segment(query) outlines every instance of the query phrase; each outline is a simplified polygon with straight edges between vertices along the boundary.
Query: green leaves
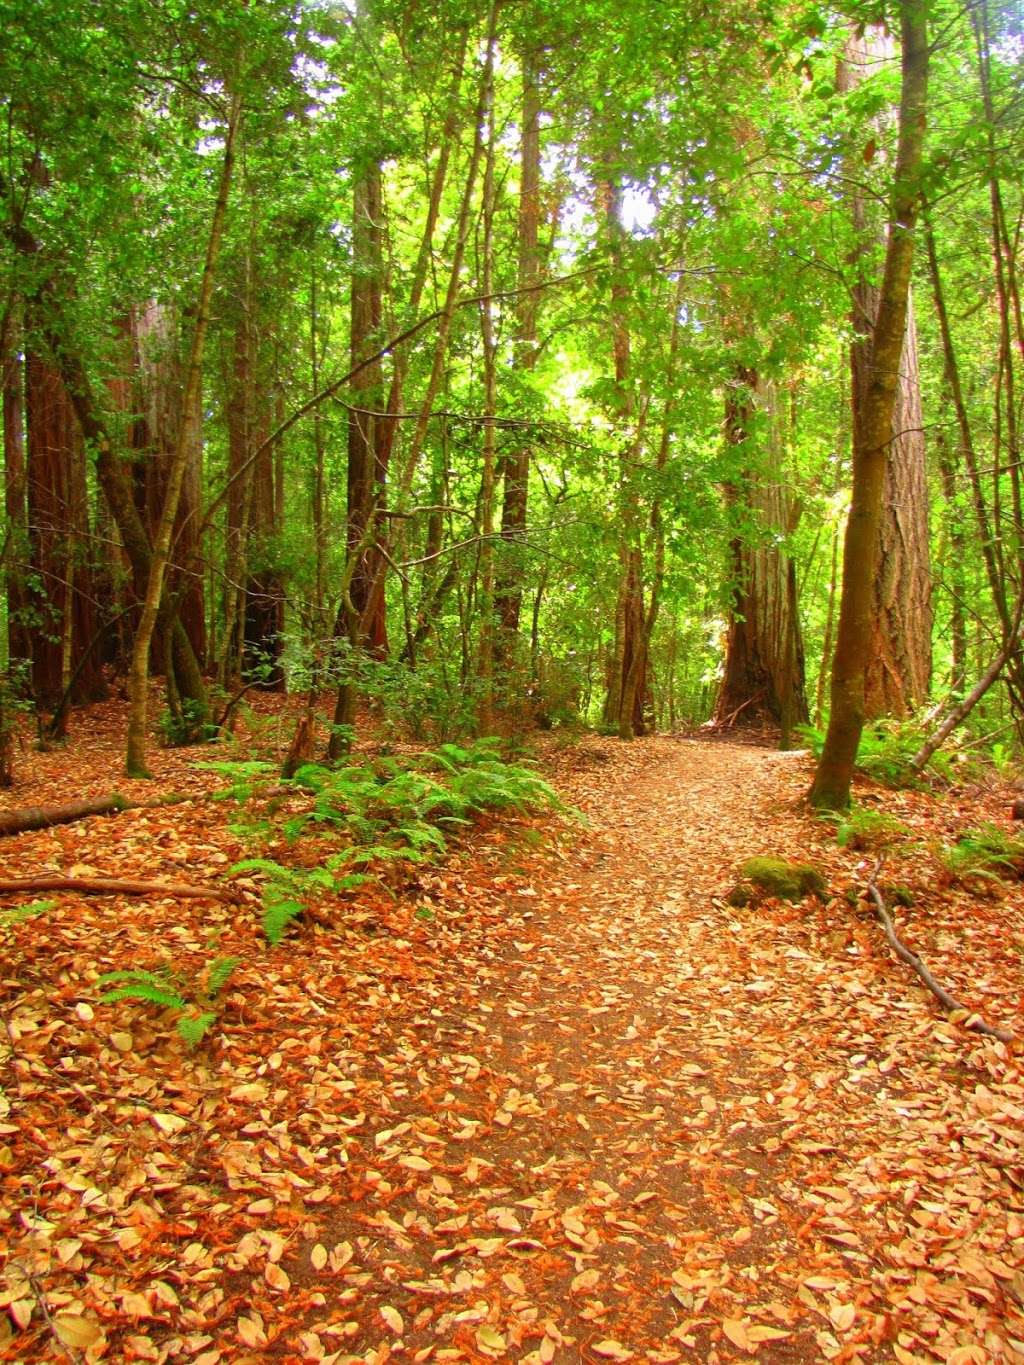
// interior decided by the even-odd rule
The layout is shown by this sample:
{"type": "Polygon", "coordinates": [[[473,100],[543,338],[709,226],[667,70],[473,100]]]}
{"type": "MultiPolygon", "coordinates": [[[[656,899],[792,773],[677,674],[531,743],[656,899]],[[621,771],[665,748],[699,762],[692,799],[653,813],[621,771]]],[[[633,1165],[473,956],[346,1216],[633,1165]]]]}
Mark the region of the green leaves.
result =
{"type": "Polygon", "coordinates": [[[117,983],[100,997],[103,1003],[115,1003],[128,1000],[152,1004],[176,1014],[175,1027],[185,1043],[191,1048],[198,1046],[218,1018],[218,1010],[209,1007],[214,1004],[238,965],[239,958],[222,956],[211,960],[201,978],[188,981],[169,964],[153,970],[137,969],[111,971],[100,976],[99,985],[117,983]]]}

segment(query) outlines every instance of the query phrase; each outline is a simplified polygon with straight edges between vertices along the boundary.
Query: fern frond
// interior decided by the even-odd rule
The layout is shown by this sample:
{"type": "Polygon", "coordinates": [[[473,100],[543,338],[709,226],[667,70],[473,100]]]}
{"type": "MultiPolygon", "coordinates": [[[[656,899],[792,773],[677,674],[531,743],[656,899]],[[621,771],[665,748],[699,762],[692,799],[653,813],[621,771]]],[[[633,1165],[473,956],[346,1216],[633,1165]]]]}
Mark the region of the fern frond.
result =
{"type": "Polygon", "coordinates": [[[266,903],[262,920],[263,931],[271,946],[276,946],[282,939],[290,923],[304,912],[306,906],[300,901],[281,899],[266,903]]]}
{"type": "Polygon", "coordinates": [[[194,1048],[199,1045],[217,1018],[216,1013],[207,1011],[197,1015],[183,1014],[176,1022],[176,1027],[179,1034],[190,1048],[194,1048]]]}
{"type": "Polygon", "coordinates": [[[182,1009],[187,1008],[187,1002],[173,987],[162,986],[153,981],[137,980],[104,993],[100,999],[106,1004],[126,999],[130,999],[148,1002],[165,1008],[182,1009]]]}
{"type": "Polygon", "coordinates": [[[211,963],[207,972],[206,993],[208,998],[213,999],[218,995],[227,983],[240,961],[238,957],[226,956],[217,958],[211,963]]]}

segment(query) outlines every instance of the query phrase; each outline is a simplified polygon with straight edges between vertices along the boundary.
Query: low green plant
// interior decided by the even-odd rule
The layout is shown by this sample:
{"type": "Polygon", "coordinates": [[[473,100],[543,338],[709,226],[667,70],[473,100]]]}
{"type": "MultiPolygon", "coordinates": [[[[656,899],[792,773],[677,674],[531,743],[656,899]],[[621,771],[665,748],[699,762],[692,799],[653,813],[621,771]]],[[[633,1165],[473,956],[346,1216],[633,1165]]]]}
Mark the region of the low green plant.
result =
{"type": "Polygon", "coordinates": [[[104,1003],[132,1000],[151,1003],[176,1013],[175,1028],[188,1046],[194,1048],[202,1041],[218,1017],[216,1002],[238,964],[239,958],[222,956],[212,960],[199,980],[187,982],[167,964],[155,970],[137,969],[118,970],[106,973],[99,978],[99,984],[112,984],[113,988],[100,997],[104,1003]]]}
{"type": "Polygon", "coordinates": [[[331,873],[327,868],[291,869],[267,858],[253,858],[240,861],[230,869],[231,873],[251,871],[259,873],[264,877],[262,896],[263,910],[262,929],[271,946],[276,946],[281,940],[290,924],[303,913],[310,895],[318,890],[333,889],[335,882],[331,873]]]}
{"type": "Polygon", "coordinates": [[[909,835],[910,831],[902,821],[886,812],[861,806],[854,806],[840,817],[836,832],[836,838],[840,846],[855,850],[877,850],[889,847],[909,835]]]}
{"type": "MultiPolygon", "coordinates": [[[[921,781],[921,773],[912,766],[912,760],[926,738],[924,730],[914,721],[885,718],[869,722],[863,729],[856,761],[857,769],[885,786],[896,788],[918,786],[921,781]]],[[[825,737],[824,732],[809,725],[799,725],[796,731],[816,757],[820,757],[825,737]]],[[[929,761],[929,766],[934,773],[945,781],[951,780],[952,770],[949,756],[937,751],[929,761]]]]}
{"type": "MultiPolygon", "coordinates": [[[[310,763],[302,766],[285,786],[312,799],[307,809],[283,821],[282,833],[293,842],[313,828],[343,835],[345,845],[314,868],[292,868],[268,858],[248,858],[232,866],[231,873],[254,872],[263,876],[263,930],[271,946],[279,943],[290,923],[301,915],[312,897],[327,891],[347,890],[379,878],[383,867],[426,862],[445,853],[449,834],[486,811],[525,811],[544,807],[563,809],[556,792],[532,768],[504,762],[499,756],[500,739],[486,739],[467,745],[447,744],[413,757],[381,756],[375,759],[333,767],[310,763]]],[[[269,765],[214,763],[200,765],[233,779],[232,793],[240,799],[256,794],[269,765]]]]}
{"type": "Polygon", "coordinates": [[[959,879],[974,877],[994,879],[1016,879],[1024,875],[1024,837],[1011,836],[992,823],[986,823],[974,830],[965,831],[953,846],[945,846],[940,853],[941,860],[949,873],[959,879]]]}
{"type": "Polygon", "coordinates": [[[169,748],[184,747],[199,743],[204,743],[216,738],[216,728],[210,722],[208,710],[199,700],[185,697],[177,710],[165,709],[158,718],[158,727],[164,746],[169,748]]]}
{"type": "Polygon", "coordinates": [[[57,901],[52,900],[39,900],[0,911],[0,929],[12,926],[48,912],[56,907],[57,901]]]}

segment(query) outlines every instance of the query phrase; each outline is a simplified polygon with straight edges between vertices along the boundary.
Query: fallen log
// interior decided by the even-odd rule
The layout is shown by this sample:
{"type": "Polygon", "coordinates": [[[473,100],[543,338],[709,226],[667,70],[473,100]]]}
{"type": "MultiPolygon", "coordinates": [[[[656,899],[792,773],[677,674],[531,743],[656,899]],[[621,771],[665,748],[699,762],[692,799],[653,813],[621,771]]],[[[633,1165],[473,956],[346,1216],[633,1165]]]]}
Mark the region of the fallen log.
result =
{"type": "Polygon", "coordinates": [[[127,810],[159,807],[181,803],[196,798],[174,793],[143,802],[131,802],[116,792],[108,796],[88,798],[66,803],[45,806],[25,807],[0,812],[0,838],[74,822],[95,815],[119,814],[127,810]]]}
{"type": "Polygon", "coordinates": [[[964,1027],[1006,1043],[1013,1043],[1014,1033],[987,1024],[979,1015],[970,1011],[939,983],[921,958],[908,947],[896,933],[893,921],[887,910],[876,881],[881,868],[880,859],[866,885],[877,918],[882,927],[886,939],[895,954],[911,968],[948,1013],[960,1013],[969,1016],[962,1021],[964,1027]]]}
{"type": "Polygon", "coordinates": [[[231,901],[237,898],[237,891],[225,886],[203,886],[130,879],[120,879],[42,874],[34,877],[0,879],[0,894],[73,891],[88,895],[160,896],[178,898],[204,898],[231,901]]]}

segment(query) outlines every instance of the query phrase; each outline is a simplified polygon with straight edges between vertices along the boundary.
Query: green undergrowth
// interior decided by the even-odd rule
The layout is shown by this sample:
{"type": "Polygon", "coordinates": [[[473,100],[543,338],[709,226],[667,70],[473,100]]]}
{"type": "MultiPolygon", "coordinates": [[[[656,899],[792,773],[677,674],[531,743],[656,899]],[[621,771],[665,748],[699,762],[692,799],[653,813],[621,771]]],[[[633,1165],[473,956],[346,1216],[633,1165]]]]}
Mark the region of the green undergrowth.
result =
{"type": "MultiPolygon", "coordinates": [[[[249,804],[264,799],[265,816],[246,829],[265,846],[294,845],[296,862],[290,866],[262,853],[234,864],[228,875],[253,874],[260,881],[262,905],[261,929],[269,945],[275,947],[315,900],[372,881],[385,886],[389,869],[408,869],[443,856],[453,835],[487,812],[522,813],[565,809],[554,789],[530,767],[501,759],[496,738],[463,746],[450,744],[413,756],[383,756],[333,767],[307,763],[289,780],[280,779],[276,766],[262,761],[213,762],[197,765],[228,778],[228,788],[217,795],[249,804]],[[294,812],[296,797],[304,802],[304,808],[294,812]]],[[[172,1015],[177,1032],[190,1048],[199,1045],[218,1021],[220,996],[239,959],[219,956],[197,975],[188,977],[168,962],[156,968],[111,971],[100,977],[103,1003],[132,1002],[160,1007],[172,1015]]],[[[53,903],[41,902],[7,913],[12,920],[43,912],[53,903]]]]}
{"type": "Polygon", "coordinates": [[[263,855],[246,859],[233,866],[231,873],[254,873],[262,879],[263,932],[274,946],[315,896],[353,889],[369,881],[384,883],[389,872],[436,860],[446,853],[451,836],[489,812],[521,814],[544,809],[565,810],[555,790],[526,764],[505,762],[499,755],[499,739],[483,739],[467,745],[446,744],[411,756],[385,755],[335,766],[307,763],[290,780],[281,782],[273,765],[262,763],[208,763],[200,765],[229,779],[228,795],[247,802],[266,794],[265,818],[250,825],[248,831],[266,844],[283,841],[293,844],[310,835],[324,836],[332,847],[314,867],[287,865],[263,855]],[[306,800],[302,811],[282,813],[298,796],[306,800]]]}
{"type": "Polygon", "coordinates": [[[959,880],[978,878],[1005,880],[1019,880],[1024,874],[1024,838],[1008,834],[993,823],[985,823],[976,829],[965,831],[953,845],[944,847],[940,853],[940,859],[949,875],[959,880]]]}
{"type": "MultiPolygon", "coordinates": [[[[921,786],[925,778],[912,765],[912,759],[926,739],[925,731],[915,722],[880,718],[867,724],[863,730],[856,760],[857,770],[883,785],[895,788],[921,786]]],[[[953,769],[950,757],[940,751],[929,760],[928,773],[946,782],[952,781],[953,769]]],[[[797,726],[799,734],[816,758],[820,757],[825,737],[823,731],[809,725],[797,726]]]]}
{"type": "Polygon", "coordinates": [[[148,1003],[173,1013],[176,1030],[189,1047],[197,1047],[216,1021],[219,1013],[218,999],[238,964],[238,958],[223,956],[212,960],[201,974],[189,980],[168,964],[154,970],[136,969],[110,971],[99,978],[99,984],[113,987],[100,997],[105,1004],[131,1001],[148,1003]]]}
{"type": "Polygon", "coordinates": [[[893,847],[907,839],[911,832],[901,820],[885,811],[855,805],[837,819],[836,839],[839,845],[852,851],[879,851],[893,847]]]}

